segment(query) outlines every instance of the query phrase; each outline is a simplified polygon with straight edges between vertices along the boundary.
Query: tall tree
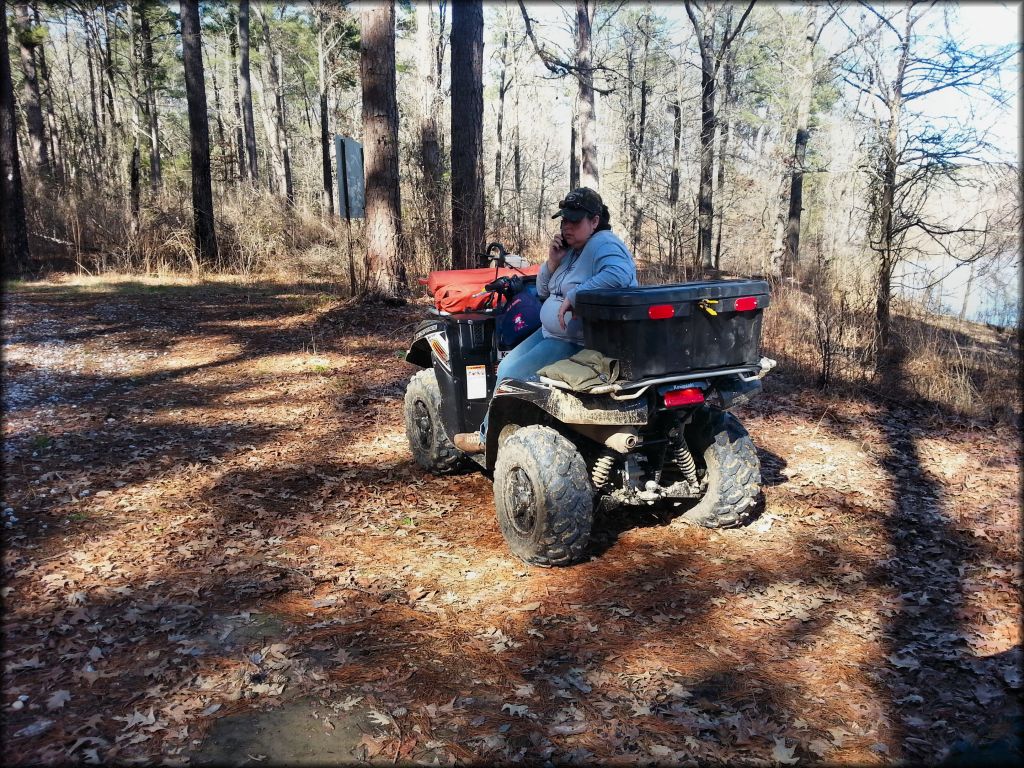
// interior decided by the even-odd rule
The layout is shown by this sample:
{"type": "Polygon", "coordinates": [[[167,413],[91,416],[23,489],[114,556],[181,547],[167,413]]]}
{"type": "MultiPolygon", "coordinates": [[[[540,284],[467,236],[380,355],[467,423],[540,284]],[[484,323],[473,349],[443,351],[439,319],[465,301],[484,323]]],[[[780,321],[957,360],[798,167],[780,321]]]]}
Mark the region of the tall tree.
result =
{"type": "Polygon", "coordinates": [[[824,27],[817,24],[818,6],[809,2],[805,7],[806,17],[806,29],[801,44],[801,64],[798,77],[797,89],[798,99],[788,212],[782,261],[779,271],[783,276],[793,276],[798,262],[801,219],[803,204],[803,182],[809,133],[810,110],[814,77],[814,46],[824,27]]]}
{"type": "Polygon", "coordinates": [[[277,179],[276,193],[283,195],[289,203],[294,203],[294,196],[292,176],[290,143],[286,123],[285,103],[283,87],[283,58],[274,45],[268,21],[257,4],[256,11],[262,30],[265,49],[264,60],[269,77],[271,94],[264,87],[262,102],[265,129],[270,147],[277,179]]]}
{"type": "Polygon", "coordinates": [[[463,0],[454,4],[452,11],[451,100],[452,240],[452,262],[455,270],[473,266],[475,252],[483,246],[485,234],[483,152],[483,96],[482,73],[483,51],[483,12],[480,0],[463,0]]]}
{"type": "Polygon", "coordinates": [[[582,186],[598,189],[599,185],[598,154],[596,130],[595,91],[594,86],[592,50],[592,26],[597,0],[576,0],[576,43],[576,64],[578,69],[579,99],[580,178],[582,186]]]}
{"type": "Polygon", "coordinates": [[[215,229],[210,162],[210,145],[198,0],[181,0],[181,33],[190,138],[190,147],[194,228],[195,243],[199,262],[206,265],[214,264],[219,256],[215,229]]]}
{"type": "Polygon", "coordinates": [[[717,126],[716,99],[719,71],[729,52],[730,47],[741,30],[754,4],[753,0],[748,4],[734,28],[731,22],[732,14],[730,8],[726,14],[715,13],[703,9],[693,0],[685,0],[686,11],[695,31],[701,65],[700,178],[698,196],[698,227],[697,258],[703,269],[714,269],[712,245],[713,217],[714,210],[713,199],[714,140],[717,126]],[[722,23],[718,19],[727,15],[729,19],[722,23]]]}
{"type": "Polygon", "coordinates": [[[533,20],[529,15],[523,0],[518,0],[527,33],[540,60],[549,71],[559,76],[572,75],[577,83],[577,105],[571,129],[572,162],[578,162],[578,183],[575,172],[570,172],[571,184],[598,188],[599,180],[595,100],[595,93],[608,93],[594,86],[594,73],[597,68],[593,60],[592,47],[593,22],[596,10],[596,0],[576,0],[575,5],[576,10],[574,30],[575,50],[571,56],[553,51],[551,47],[538,40],[533,28],[533,20]]]}
{"type": "Polygon", "coordinates": [[[450,221],[446,213],[446,192],[443,174],[443,163],[438,115],[442,97],[441,89],[444,59],[444,38],[447,2],[443,0],[438,6],[439,29],[435,30],[432,0],[425,0],[416,3],[416,39],[418,55],[417,63],[420,97],[419,101],[418,150],[420,181],[419,198],[423,213],[423,227],[426,246],[431,255],[431,265],[438,270],[450,267],[450,221]]]}
{"type": "Polygon", "coordinates": [[[234,115],[233,141],[239,181],[245,181],[248,176],[248,166],[246,156],[244,132],[239,91],[238,60],[238,25],[236,12],[232,8],[229,12],[229,26],[228,37],[231,66],[232,94],[232,103],[234,115]]]}
{"type": "Polygon", "coordinates": [[[504,118],[506,97],[512,82],[509,71],[509,31],[507,27],[502,34],[500,49],[500,63],[498,89],[498,101],[495,140],[494,195],[495,201],[494,205],[498,224],[504,219],[503,206],[503,181],[502,177],[503,163],[503,138],[504,118]]]}
{"type": "Polygon", "coordinates": [[[890,348],[890,311],[894,270],[926,242],[957,260],[968,261],[978,254],[957,252],[960,236],[977,230],[975,223],[930,215],[925,203],[943,181],[956,185],[957,166],[978,158],[985,141],[972,126],[953,116],[945,120],[928,117],[918,105],[923,98],[939,93],[955,91],[979,101],[983,97],[1004,98],[994,74],[1017,54],[1019,46],[1011,45],[992,50],[979,46],[967,47],[955,38],[950,18],[940,22],[940,33],[923,29],[936,12],[951,13],[955,8],[908,5],[897,10],[867,7],[869,17],[882,21],[881,32],[859,48],[843,63],[844,80],[866,98],[865,117],[873,127],[870,200],[871,212],[869,243],[877,258],[876,330],[881,350],[890,348]]]}
{"type": "Polygon", "coordinates": [[[861,33],[851,38],[840,48],[827,57],[817,57],[818,43],[829,24],[838,16],[835,5],[823,19],[818,5],[809,2],[804,8],[804,26],[794,65],[795,124],[790,169],[788,207],[785,212],[784,239],[772,255],[772,271],[778,276],[792,276],[797,273],[800,257],[800,242],[804,179],[807,161],[807,153],[812,131],[812,110],[821,84],[834,80],[833,68],[837,60],[879,31],[881,20],[866,26],[861,33]]]}
{"type": "Polygon", "coordinates": [[[245,148],[248,165],[248,177],[254,185],[258,184],[259,177],[254,124],[250,71],[249,8],[249,0],[240,0],[238,20],[239,66],[240,107],[242,112],[245,148]]]}
{"type": "Polygon", "coordinates": [[[138,32],[133,5],[129,3],[126,8],[127,23],[130,41],[129,78],[131,89],[131,153],[129,163],[129,229],[131,242],[136,244],[139,233],[141,201],[141,151],[140,144],[141,124],[140,113],[143,100],[140,90],[140,36],[138,32]]]}
{"type": "MultiPolygon", "coordinates": [[[[715,193],[717,202],[717,211],[715,215],[718,225],[717,235],[715,241],[713,264],[716,270],[721,270],[721,256],[726,203],[725,197],[727,160],[729,156],[729,143],[731,132],[731,119],[737,96],[735,90],[737,45],[732,45],[726,55],[722,67],[722,99],[719,110],[721,118],[718,122],[719,145],[715,193]]],[[[730,5],[727,9],[727,27],[731,19],[733,9],[730,5]]]]}
{"type": "MultiPolygon", "coordinates": [[[[39,80],[42,85],[42,93],[46,111],[46,132],[49,143],[48,150],[51,170],[55,177],[63,183],[65,176],[64,162],[60,132],[54,106],[53,88],[50,78],[45,51],[45,45],[39,45],[37,49],[39,69],[39,80]]],[[[35,26],[38,28],[42,26],[39,12],[38,3],[33,9],[35,26]]]]}
{"type": "Polygon", "coordinates": [[[153,52],[153,35],[149,15],[150,4],[144,0],[140,4],[138,11],[142,51],[142,73],[144,94],[144,103],[148,124],[150,172],[150,188],[155,193],[162,185],[162,169],[160,143],[159,114],[156,96],[156,71],[153,52]]]}
{"type": "Polygon", "coordinates": [[[321,208],[328,218],[333,218],[334,210],[333,178],[331,163],[331,140],[328,121],[327,60],[331,48],[326,39],[329,22],[323,7],[317,7],[316,12],[318,75],[318,92],[320,123],[320,136],[322,180],[321,208]]]}
{"type": "Polygon", "coordinates": [[[8,45],[6,10],[4,4],[0,2],[0,225],[0,246],[3,276],[8,277],[20,274],[27,268],[30,256],[16,132],[17,120],[8,45]]]}
{"type": "Polygon", "coordinates": [[[362,115],[364,146],[366,213],[366,247],[364,297],[371,300],[400,300],[407,292],[405,267],[400,257],[402,237],[398,148],[398,113],[396,85],[394,0],[366,3],[360,9],[361,40],[360,45],[360,71],[362,87],[362,115]]]}
{"type": "Polygon", "coordinates": [[[51,171],[47,142],[45,134],[39,83],[37,75],[37,47],[41,44],[42,29],[34,25],[28,2],[18,2],[16,6],[16,29],[24,75],[23,102],[29,137],[29,147],[31,154],[31,161],[37,173],[43,180],[51,177],[51,171]]]}

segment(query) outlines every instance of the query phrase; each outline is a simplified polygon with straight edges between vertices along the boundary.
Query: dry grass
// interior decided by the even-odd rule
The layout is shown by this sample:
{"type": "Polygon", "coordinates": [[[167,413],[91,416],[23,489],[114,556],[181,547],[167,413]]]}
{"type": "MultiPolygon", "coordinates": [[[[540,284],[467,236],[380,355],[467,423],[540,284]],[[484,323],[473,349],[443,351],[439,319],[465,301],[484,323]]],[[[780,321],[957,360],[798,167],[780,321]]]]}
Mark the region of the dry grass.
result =
{"type": "Polygon", "coordinates": [[[928,313],[913,303],[894,302],[892,328],[895,364],[883,370],[876,359],[873,315],[865,304],[818,286],[806,291],[791,283],[774,288],[771,307],[765,314],[763,333],[765,353],[779,361],[779,370],[799,383],[823,385],[839,394],[865,388],[882,394],[896,392],[971,419],[992,419],[1013,424],[1021,419],[1020,386],[1018,379],[1019,339],[1014,333],[999,332],[982,325],[928,313]]]}

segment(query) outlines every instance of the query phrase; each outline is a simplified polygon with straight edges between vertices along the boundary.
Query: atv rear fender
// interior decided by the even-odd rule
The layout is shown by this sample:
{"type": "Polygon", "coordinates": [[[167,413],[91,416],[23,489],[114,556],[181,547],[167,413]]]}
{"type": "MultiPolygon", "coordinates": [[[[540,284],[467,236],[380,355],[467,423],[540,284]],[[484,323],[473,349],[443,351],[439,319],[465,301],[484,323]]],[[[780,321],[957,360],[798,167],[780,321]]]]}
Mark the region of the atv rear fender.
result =
{"type": "Polygon", "coordinates": [[[599,425],[616,426],[641,426],[648,422],[648,403],[646,397],[628,401],[615,400],[607,395],[588,395],[580,396],[536,382],[505,379],[497,387],[490,402],[488,414],[487,442],[485,456],[486,468],[493,469],[496,460],[499,440],[503,429],[510,424],[520,427],[547,421],[547,417],[570,427],[599,425]]]}
{"type": "Polygon", "coordinates": [[[444,332],[446,328],[445,320],[441,317],[433,317],[421,321],[414,330],[412,343],[406,353],[405,361],[423,368],[431,368],[432,362],[431,347],[428,340],[429,336],[436,333],[444,332]]]}

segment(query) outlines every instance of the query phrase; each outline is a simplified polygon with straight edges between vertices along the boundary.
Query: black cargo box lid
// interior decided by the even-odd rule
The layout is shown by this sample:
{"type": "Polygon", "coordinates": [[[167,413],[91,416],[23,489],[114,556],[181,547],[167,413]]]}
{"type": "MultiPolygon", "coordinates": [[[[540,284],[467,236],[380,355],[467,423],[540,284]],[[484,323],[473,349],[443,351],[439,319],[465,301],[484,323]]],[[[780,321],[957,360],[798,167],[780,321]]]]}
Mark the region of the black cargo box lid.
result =
{"type": "Polygon", "coordinates": [[[766,280],[731,279],[627,288],[592,289],[577,292],[576,308],[582,318],[598,320],[609,319],[639,319],[636,310],[646,313],[646,308],[655,305],[673,305],[675,317],[689,315],[695,303],[707,300],[716,312],[736,312],[736,299],[753,298],[753,302],[743,302],[743,310],[762,310],[769,305],[769,287],[766,280]]]}
{"type": "MultiPolygon", "coordinates": [[[[767,280],[731,279],[625,288],[589,289],[577,293],[577,303],[622,307],[693,301],[704,299],[718,299],[748,296],[764,296],[766,307],[769,290],[767,280]]],[[[762,306],[759,299],[758,308],[762,306]]]]}

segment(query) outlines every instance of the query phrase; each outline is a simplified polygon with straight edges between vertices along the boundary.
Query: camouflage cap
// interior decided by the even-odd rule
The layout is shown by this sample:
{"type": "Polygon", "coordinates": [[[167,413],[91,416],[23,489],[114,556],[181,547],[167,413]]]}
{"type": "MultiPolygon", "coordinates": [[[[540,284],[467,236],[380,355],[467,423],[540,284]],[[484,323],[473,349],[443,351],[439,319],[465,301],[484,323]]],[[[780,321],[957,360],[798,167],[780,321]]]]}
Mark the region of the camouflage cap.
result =
{"type": "Polygon", "coordinates": [[[571,192],[562,200],[558,204],[560,209],[552,217],[553,219],[561,216],[569,221],[576,222],[587,216],[596,216],[601,214],[603,207],[603,202],[599,194],[591,188],[581,187],[571,192]]]}

